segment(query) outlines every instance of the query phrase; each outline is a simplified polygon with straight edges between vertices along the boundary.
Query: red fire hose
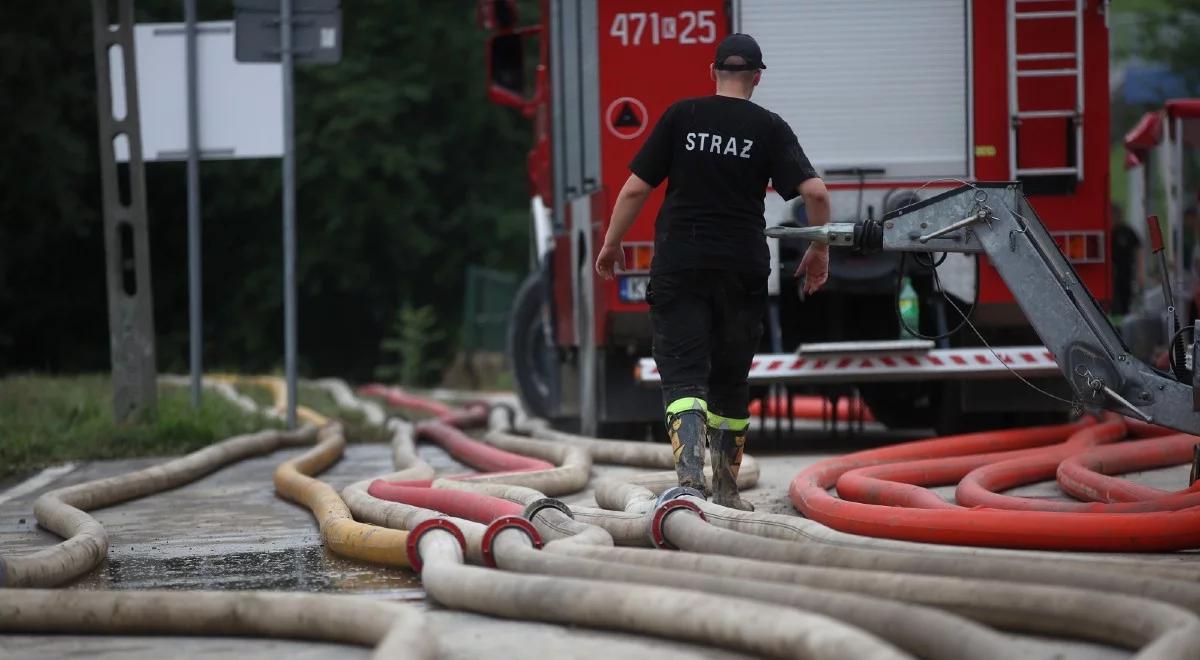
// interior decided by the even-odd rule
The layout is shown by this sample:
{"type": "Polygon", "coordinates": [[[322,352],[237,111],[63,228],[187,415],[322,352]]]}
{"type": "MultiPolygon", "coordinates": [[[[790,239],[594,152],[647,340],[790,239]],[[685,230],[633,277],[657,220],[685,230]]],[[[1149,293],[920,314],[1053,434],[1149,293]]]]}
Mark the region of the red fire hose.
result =
{"type": "MultiPolygon", "coordinates": [[[[1058,466],[1057,479],[1061,488],[1078,499],[1097,502],[1128,502],[1151,501],[1171,496],[1173,493],[1148,486],[1133,483],[1110,475],[1183,464],[1192,460],[1193,448],[1200,440],[1197,436],[1176,434],[1093,449],[1067,458],[1058,466]]],[[[1184,492],[1193,493],[1200,491],[1200,482],[1196,483],[1184,492]]]]}
{"type": "MultiPolygon", "coordinates": [[[[791,397],[791,417],[802,419],[829,419],[832,412],[837,421],[876,421],[873,415],[862,400],[857,398],[839,399],[835,412],[831,403],[827,398],[820,396],[795,395],[791,397]]],[[[784,396],[775,396],[766,400],[766,416],[774,418],[789,416],[788,401],[784,396]]],[[[755,399],[749,403],[750,416],[759,416],[762,412],[763,400],[755,399]]]]}
{"type": "Polygon", "coordinates": [[[368,396],[375,396],[383,398],[389,405],[401,408],[423,412],[438,418],[443,418],[452,414],[456,411],[446,404],[424,397],[406,392],[398,388],[375,384],[371,384],[359,388],[359,393],[368,396]]]}
{"type": "Polygon", "coordinates": [[[368,489],[368,493],[378,498],[423,508],[436,510],[451,516],[487,524],[499,517],[508,515],[521,516],[524,509],[522,505],[495,497],[463,491],[408,486],[397,483],[375,480],[368,489]]]}
{"type": "Polygon", "coordinates": [[[845,532],[923,542],[1019,548],[1112,551],[1168,551],[1200,547],[1200,507],[1192,506],[1178,510],[1133,513],[967,509],[950,504],[920,486],[951,483],[973,472],[978,495],[984,498],[985,487],[1033,481],[1052,476],[1061,460],[1124,436],[1125,422],[1110,417],[1106,422],[1000,431],[934,439],[859,452],[824,461],[801,472],[790,486],[790,496],[797,509],[808,517],[845,532]],[[836,483],[841,500],[826,491],[836,483]],[[862,471],[869,466],[887,466],[862,471]]]}
{"type": "Polygon", "coordinates": [[[554,468],[552,463],[499,449],[473,439],[460,429],[486,423],[488,415],[488,405],[480,403],[469,403],[461,408],[453,408],[440,402],[395,388],[372,383],[358,389],[364,395],[382,397],[390,406],[433,414],[437,420],[426,420],[416,424],[415,431],[418,438],[427,440],[439,445],[457,460],[483,472],[521,472],[554,468]]]}
{"type": "Polygon", "coordinates": [[[473,439],[456,427],[442,421],[426,421],[416,425],[417,438],[433,441],[444,449],[456,459],[476,469],[486,472],[519,472],[550,469],[555,466],[546,461],[525,456],[497,448],[473,439]]]}

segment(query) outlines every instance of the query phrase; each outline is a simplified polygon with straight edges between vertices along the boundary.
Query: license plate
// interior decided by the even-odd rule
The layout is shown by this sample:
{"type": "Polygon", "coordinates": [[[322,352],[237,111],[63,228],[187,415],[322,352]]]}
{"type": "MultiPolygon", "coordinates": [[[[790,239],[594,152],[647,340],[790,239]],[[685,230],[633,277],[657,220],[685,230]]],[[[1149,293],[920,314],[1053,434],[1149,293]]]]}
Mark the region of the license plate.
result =
{"type": "Polygon", "coordinates": [[[621,301],[626,302],[644,302],[646,297],[646,291],[649,280],[649,276],[625,276],[620,278],[619,283],[619,296],[621,301]]]}

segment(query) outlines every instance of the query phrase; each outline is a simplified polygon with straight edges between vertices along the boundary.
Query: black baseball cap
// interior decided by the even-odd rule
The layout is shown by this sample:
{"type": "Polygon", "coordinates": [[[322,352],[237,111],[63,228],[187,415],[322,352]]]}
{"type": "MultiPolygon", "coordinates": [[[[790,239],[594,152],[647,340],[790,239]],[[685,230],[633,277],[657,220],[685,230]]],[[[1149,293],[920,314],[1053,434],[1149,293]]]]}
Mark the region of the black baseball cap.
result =
{"type": "Polygon", "coordinates": [[[741,33],[734,33],[725,37],[717,47],[714,65],[716,69],[727,71],[745,71],[767,69],[766,65],[762,61],[762,52],[757,42],[749,35],[741,33]],[[735,56],[741,57],[745,62],[744,64],[725,64],[727,59],[735,56]]]}

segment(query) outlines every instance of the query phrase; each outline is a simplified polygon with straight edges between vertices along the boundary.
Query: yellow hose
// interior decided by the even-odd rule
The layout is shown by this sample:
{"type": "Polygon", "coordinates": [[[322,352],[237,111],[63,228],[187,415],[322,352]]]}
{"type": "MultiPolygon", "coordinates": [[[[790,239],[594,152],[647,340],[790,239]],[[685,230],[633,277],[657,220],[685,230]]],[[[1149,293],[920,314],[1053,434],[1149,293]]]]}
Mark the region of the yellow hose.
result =
{"type": "Polygon", "coordinates": [[[324,470],[341,456],[345,443],[341,425],[335,422],[318,430],[318,444],[303,455],[284,462],[274,472],[274,482],[277,493],[284,498],[305,506],[311,510],[318,521],[324,544],[334,553],[355,559],[393,566],[410,567],[406,546],[407,532],[356,522],[342,499],[331,486],[310,476],[324,470]]]}
{"type": "MultiPolygon", "coordinates": [[[[345,442],[342,425],[306,407],[298,406],[297,417],[319,427],[317,444],[304,454],[280,464],[273,475],[276,492],[282,497],[307,507],[317,519],[325,546],[338,555],[354,559],[398,567],[410,567],[406,546],[407,532],[356,522],[340,496],[331,486],[312,477],[331,466],[343,453],[345,442]]],[[[235,384],[241,383],[266,387],[273,393],[275,410],[281,412],[287,408],[287,389],[282,379],[270,376],[249,377],[221,375],[214,378],[235,384]]]]}
{"type": "MultiPolygon", "coordinates": [[[[288,402],[286,385],[282,378],[271,376],[243,376],[235,374],[221,374],[207,376],[213,380],[236,386],[240,384],[265,387],[270,390],[274,399],[273,410],[280,415],[285,414],[288,402]]],[[[305,406],[297,406],[297,418],[318,427],[327,425],[332,420],[305,406]]]]}

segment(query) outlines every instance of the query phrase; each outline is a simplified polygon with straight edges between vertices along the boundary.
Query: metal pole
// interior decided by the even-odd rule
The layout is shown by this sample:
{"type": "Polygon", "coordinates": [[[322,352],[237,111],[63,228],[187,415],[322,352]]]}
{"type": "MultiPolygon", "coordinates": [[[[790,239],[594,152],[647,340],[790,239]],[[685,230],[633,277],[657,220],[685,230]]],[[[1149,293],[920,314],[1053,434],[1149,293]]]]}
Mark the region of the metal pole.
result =
{"type": "Polygon", "coordinates": [[[202,310],[200,200],[199,161],[199,123],[198,100],[196,25],[196,0],[184,0],[186,43],[187,116],[188,128],[187,189],[188,255],[189,289],[189,330],[191,402],[194,409],[201,405],[202,351],[202,310]]]}
{"type": "Polygon", "coordinates": [[[293,23],[292,0],[281,0],[280,13],[280,29],[284,130],[283,153],[283,238],[284,260],[285,370],[288,401],[286,419],[288,428],[296,428],[297,386],[296,361],[297,344],[295,258],[296,247],[295,228],[295,188],[293,79],[293,23]]]}

